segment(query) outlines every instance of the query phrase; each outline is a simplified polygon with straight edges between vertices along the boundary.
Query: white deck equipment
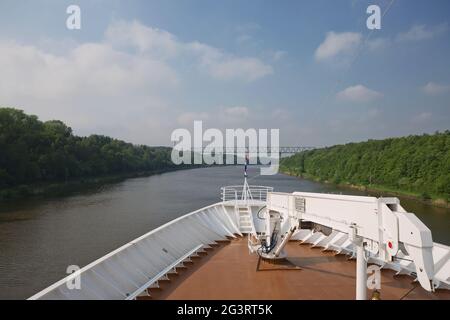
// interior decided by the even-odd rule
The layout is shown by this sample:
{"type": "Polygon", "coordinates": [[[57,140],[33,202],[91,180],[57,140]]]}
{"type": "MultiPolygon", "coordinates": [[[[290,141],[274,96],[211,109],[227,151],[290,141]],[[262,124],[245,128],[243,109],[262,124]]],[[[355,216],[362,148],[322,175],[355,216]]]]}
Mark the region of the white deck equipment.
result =
{"type": "Polygon", "coordinates": [[[356,295],[357,299],[366,299],[367,261],[396,270],[397,272],[415,276],[422,287],[428,291],[433,291],[439,287],[449,289],[450,263],[450,251],[449,247],[433,243],[430,230],[413,214],[405,211],[397,198],[382,198],[298,192],[290,193],[280,193],[270,192],[267,196],[267,207],[264,215],[265,231],[257,236],[259,242],[253,243],[253,247],[260,245],[264,249],[261,256],[267,259],[276,259],[283,256],[283,248],[289,239],[297,239],[326,249],[348,254],[357,259],[357,284],[356,295]],[[319,231],[299,229],[306,222],[328,232],[328,234],[319,231]]]}

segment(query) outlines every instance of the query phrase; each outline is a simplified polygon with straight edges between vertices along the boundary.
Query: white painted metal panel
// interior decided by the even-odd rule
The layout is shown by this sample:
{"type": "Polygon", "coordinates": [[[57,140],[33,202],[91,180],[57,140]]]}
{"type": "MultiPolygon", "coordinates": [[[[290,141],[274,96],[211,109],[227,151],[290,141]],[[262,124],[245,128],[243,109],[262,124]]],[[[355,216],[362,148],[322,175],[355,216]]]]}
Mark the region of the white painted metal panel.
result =
{"type": "Polygon", "coordinates": [[[76,277],[72,274],[30,298],[31,299],[126,299],[135,296],[155,279],[155,282],[162,272],[169,272],[180,264],[192,252],[196,252],[195,248],[202,247],[207,247],[217,241],[232,237],[239,231],[233,211],[222,203],[218,203],[185,215],[166,224],[136,239],[92,263],[80,270],[81,289],[68,289],[67,284],[76,277]]]}

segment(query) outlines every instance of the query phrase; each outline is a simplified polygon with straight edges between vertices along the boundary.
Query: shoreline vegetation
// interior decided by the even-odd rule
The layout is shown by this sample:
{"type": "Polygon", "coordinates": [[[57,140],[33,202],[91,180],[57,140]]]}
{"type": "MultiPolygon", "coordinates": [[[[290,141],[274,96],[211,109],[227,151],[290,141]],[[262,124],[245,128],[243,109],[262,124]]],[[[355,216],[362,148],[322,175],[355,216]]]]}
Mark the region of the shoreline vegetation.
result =
{"type": "Polygon", "coordinates": [[[280,170],[280,173],[290,176],[316,182],[339,187],[357,190],[372,193],[378,193],[378,197],[394,196],[399,196],[405,198],[416,200],[426,204],[431,205],[438,207],[445,208],[450,208],[450,202],[442,198],[436,197],[431,196],[431,198],[424,198],[421,194],[412,192],[395,189],[391,189],[383,186],[369,185],[370,186],[350,184],[341,183],[337,184],[330,181],[323,181],[319,178],[306,175],[304,176],[300,176],[296,174],[293,174],[288,171],[280,170]]]}
{"type": "Polygon", "coordinates": [[[74,135],[71,128],[62,122],[57,120],[42,122],[35,116],[26,114],[21,110],[10,108],[0,108],[0,200],[58,193],[81,184],[93,184],[140,176],[145,176],[175,170],[198,167],[184,165],[178,166],[171,162],[172,147],[150,147],[143,145],[136,145],[102,135],[92,135],[84,137],[74,135]]]}
{"type": "MultiPolygon", "coordinates": [[[[82,137],[74,135],[71,128],[57,120],[42,122],[35,116],[26,114],[21,110],[10,108],[0,108],[0,200],[62,194],[81,185],[96,185],[121,181],[128,178],[141,177],[177,170],[205,167],[205,165],[176,165],[171,162],[171,147],[150,147],[143,145],[136,145],[102,135],[93,135],[82,137]]],[[[305,151],[281,160],[279,172],[307,179],[370,192],[414,198],[432,205],[446,207],[450,207],[450,130],[440,133],[419,135],[381,140],[372,140],[305,151]]]]}
{"type": "Polygon", "coordinates": [[[450,208],[450,130],[430,135],[426,134],[380,140],[369,140],[365,142],[353,143],[305,151],[287,158],[282,159],[279,171],[285,174],[319,182],[385,195],[396,195],[414,199],[436,206],[450,208]]]}

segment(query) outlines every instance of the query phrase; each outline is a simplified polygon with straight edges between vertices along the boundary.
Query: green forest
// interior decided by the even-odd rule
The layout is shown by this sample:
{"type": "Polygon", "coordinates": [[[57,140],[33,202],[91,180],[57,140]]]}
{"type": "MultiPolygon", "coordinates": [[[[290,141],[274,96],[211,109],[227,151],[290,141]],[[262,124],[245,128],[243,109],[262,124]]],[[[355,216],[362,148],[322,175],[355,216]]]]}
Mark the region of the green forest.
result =
{"type": "Polygon", "coordinates": [[[288,174],[332,183],[371,187],[376,190],[387,191],[392,191],[419,196],[426,199],[435,198],[450,200],[450,131],[432,134],[414,135],[405,137],[380,140],[370,140],[365,142],[340,145],[306,151],[282,160],[280,167],[281,171],[288,174]]]}
{"type": "MultiPolygon", "coordinates": [[[[171,148],[136,145],[101,135],[93,135],[82,137],[74,135],[71,128],[57,120],[43,122],[33,115],[27,115],[21,110],[10,108],[0,108],[0,191],[29,185],[56,182],[65,182],[78,179],[143,172],[157,172],[177,168],[170,160],[171,148]]],[[[346,144],[306,151],[281,160],[280,170],[288,174],[338,184],[356,185],[380,190],[402,192],[420,196],[424,198],[439,198],[450,201],[450,130],[440,133],[419,135],[346,144]]]]}
{"type": "Polygon", "coordinates": [[[11,108],[0,108],[0,189],[39,183],[63,181],[86,177],[94,177],[135,172],[146,172],[159,171],[175,167],[170,158],[171,148],[165,147],[151,147],[132,144],[105,136],[99,135],[91,135],[87,137],[82,137],[74,135],[71,128],[57,120],[43,122],[33,115],[27,115],[23,111],[11,108]]]}

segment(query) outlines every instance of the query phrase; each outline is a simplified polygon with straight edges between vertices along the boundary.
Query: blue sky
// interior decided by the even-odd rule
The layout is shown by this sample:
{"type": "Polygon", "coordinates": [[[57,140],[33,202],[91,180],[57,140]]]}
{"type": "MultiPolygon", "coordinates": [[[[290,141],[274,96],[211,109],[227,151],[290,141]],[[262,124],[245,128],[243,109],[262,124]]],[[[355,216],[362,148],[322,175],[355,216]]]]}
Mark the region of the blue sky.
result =
{"type": "Polygon", "coordinates": [[[18,107],[43,119],[62,119],[80,135],[95,133],[109,135],[132,142],[154,145],[170,145],[171,130],[181,127],[191,128],[193,120],[204,120],[205,127],[226,128],[280,128],[281,144],[318,146],[450,129],[450,1],[422,1],[392,0],[370,1],[357,0],[341,1],[116,1],[20,1],[0,0],[0,68],[3,74],[0,83],[0,105],[18,107]],[[389,8],[382,20],[382,30],[369,31],[366,26],[366,7],[376,3],[384,11],[389,8]],[[66,7],[75,3],[81,7],[82,30],[73,31],[66,28],[66,7]]]}

